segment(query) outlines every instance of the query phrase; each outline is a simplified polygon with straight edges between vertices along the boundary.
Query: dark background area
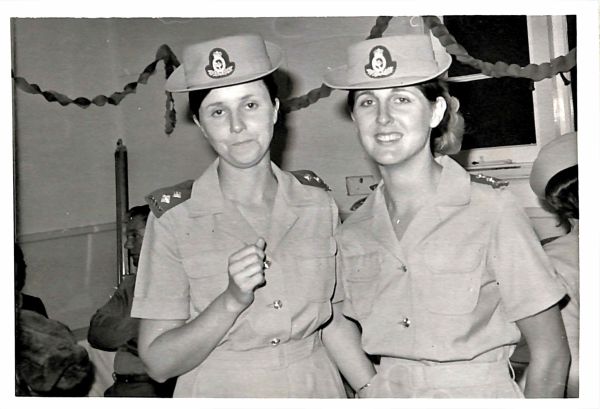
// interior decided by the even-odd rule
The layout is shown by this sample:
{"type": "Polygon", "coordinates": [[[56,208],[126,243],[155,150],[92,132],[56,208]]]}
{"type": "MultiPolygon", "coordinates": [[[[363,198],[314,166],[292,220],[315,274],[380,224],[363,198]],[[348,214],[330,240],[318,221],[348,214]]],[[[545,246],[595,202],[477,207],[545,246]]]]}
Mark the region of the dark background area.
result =
{"type": "MultiPolygon", "coordinates": [[[[531,144],[536,144],[532,91],[535,84],[527,79],[505,77],[485,79],[459,83],[450,83],[450,92],[459,99],[466,126],[462,149],[482,148],[531,144]]],[[[530,63],[526,16],[444,16],[444,23],[449,31],[464,48],[475,58],[492,63],[499,61],[524,66],[530,63]]],[[[455,60],[449,71],[450,77],[480,73],[476,69],[455,60]]]]}

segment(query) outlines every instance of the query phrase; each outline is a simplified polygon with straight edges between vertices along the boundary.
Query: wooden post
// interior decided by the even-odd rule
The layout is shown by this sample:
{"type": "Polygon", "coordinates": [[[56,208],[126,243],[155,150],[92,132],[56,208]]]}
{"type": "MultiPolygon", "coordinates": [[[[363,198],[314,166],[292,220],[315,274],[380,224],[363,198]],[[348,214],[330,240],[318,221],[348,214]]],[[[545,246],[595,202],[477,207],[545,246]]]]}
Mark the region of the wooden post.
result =
{"type": "Polygon", "coordinates": [[[126,221],[126,215],[129,207],[128,192],[128,178],[127,155],[127,150],[121,139],[118,139],[115,154],[115,170],[116,192],[116,226],[117,266],[117,285],[120,284],[123,276],[129,273],[128,253],[124,246],[126,238],[125,225],[126,221]]]}

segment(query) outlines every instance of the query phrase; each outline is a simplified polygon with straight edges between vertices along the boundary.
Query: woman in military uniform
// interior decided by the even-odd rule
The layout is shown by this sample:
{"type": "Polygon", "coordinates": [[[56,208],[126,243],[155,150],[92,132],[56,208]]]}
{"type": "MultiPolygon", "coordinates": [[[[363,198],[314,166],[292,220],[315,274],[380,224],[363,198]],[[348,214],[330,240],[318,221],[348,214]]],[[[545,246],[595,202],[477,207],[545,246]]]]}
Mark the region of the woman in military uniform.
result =
{"type": "Polygon", "coordinates": [[[548,210],[554,213],[568,233],[545,243],[544,248],[552,263],[558,275],[566,287],[568,296],[561,300],[560,306],[571,354],[571,363],[567,383],[566,398],[579,398],[579,311],[580,307],[579,284],[579,214],[577,132],[572,132],[558,136],[542,147],[536,159],[533,164],[530,176],[530,186],[539,199],[544,201],[547,205],[548,210]]]}
{"type": "MultiPolygon", "coordinates": [[[[564,328],[557,304],[566,292],[557,280],[525,213],[508,191],[472,181],[470,175],[447,155],[460,151],[463,128],[457,100],[449,95],[446,84],[440,78],[450,66],[451,58],[435,38],[428,34],[417,33],[363,41],[348,47],[347,65],[327,71],[324,83],[333,88],[349,90],[348,105],[363,148],[379,168],[382,180],[363,205],[344,222],[338,236],[342,281],[345,294],[343,313],[360,324],[363,333],[345,340],[359,342],[366,353],[381,357],[376,373],[373,367],[364,366],[361,375],[355,372],[353,385],[360,397],[511,398],[524,396],[510,375],[508,360],[521,336],[525,337],[532,350],[525,397],[562,397],[569,357],[564,328]],[[374,54],[390,59],[374,67],[369,57],[374,54]]],[[[349,364],[340,358],[339,365],[344,375],[349,364]]]]}
{"type": "Polygon", "coordinates": [[[139,265],[132,315],[141,318],[139,351],[150,375],[159,382],[178,375],[174,397],[258,397],[333,398],[346,396],[340,376],[321,343],[320,328],[331,318],[331,301],[336,280],[334,231],[338,223],[337,208],[329,194],[320,188],[303,184],[291,174],[281,170],[271,162],[269,151],[279,107],[275,85],[270,75],[281,63],[281,49],[255,35],[240,35],[198,43],[184,49],[183,64],[167,79],[167,91],[189,93],[190,107],[201,133],[219,156],[194,182],[158,191],[148,197],[155,213],[149,217],[139,265]]]}

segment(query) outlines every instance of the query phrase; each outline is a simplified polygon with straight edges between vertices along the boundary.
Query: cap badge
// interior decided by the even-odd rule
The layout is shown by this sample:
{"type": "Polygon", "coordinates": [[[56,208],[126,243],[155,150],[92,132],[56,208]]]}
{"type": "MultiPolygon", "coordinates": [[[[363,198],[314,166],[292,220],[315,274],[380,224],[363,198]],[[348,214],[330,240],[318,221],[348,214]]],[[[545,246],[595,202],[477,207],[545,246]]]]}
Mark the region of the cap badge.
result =
{"type": "Polygon", "coordinates": [[[235,62],[230,62],[229,57],[226,51],[220,48],[215,48],[210,52],[209,63],[205,68],[205,70],[208,76],[214,79],[216,79],[228,76],[234,72],[235,68],[235,62]]]}
{"type": "Polygon", "coordinates": [[[384,78],[390,76],[395,72],[397,63],[396,61],[392,61],[390,53],[386,47],[382,46],[377,46],[372,48],[369,55],[370,63],[365,66],[365,73],[372,78],[384,78]]]}

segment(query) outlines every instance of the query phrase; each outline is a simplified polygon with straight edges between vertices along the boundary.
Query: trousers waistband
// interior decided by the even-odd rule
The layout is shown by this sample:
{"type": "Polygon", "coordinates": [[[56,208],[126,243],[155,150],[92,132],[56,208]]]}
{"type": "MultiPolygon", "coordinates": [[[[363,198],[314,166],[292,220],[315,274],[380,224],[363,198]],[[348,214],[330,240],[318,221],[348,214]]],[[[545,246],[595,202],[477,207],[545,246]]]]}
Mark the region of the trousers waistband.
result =
{"type": "Polygon", "coordinates": [[[313,334],[312,336],[298,340],[290,340],[286,342],[279,343],[278,345],[244,351],[237,351],[225,350],[218,348],[212,352],[205,362],[207,365],[214,364],[224,369],[229,369],[242,367],[263,368],[285,367],[294,362],[309,356],[318,348],[322,345],[319,334],[313,334]]]}
{"type": "Polygon", "coordinates": [[[408,385],[435,388],[446,388],[482,385],[503,381],[512,381],[507,361],[485,362],[435,363],[429,365],[421,362],[382,357],[379,370],[383,376],[391,381],[408,385]]]}

